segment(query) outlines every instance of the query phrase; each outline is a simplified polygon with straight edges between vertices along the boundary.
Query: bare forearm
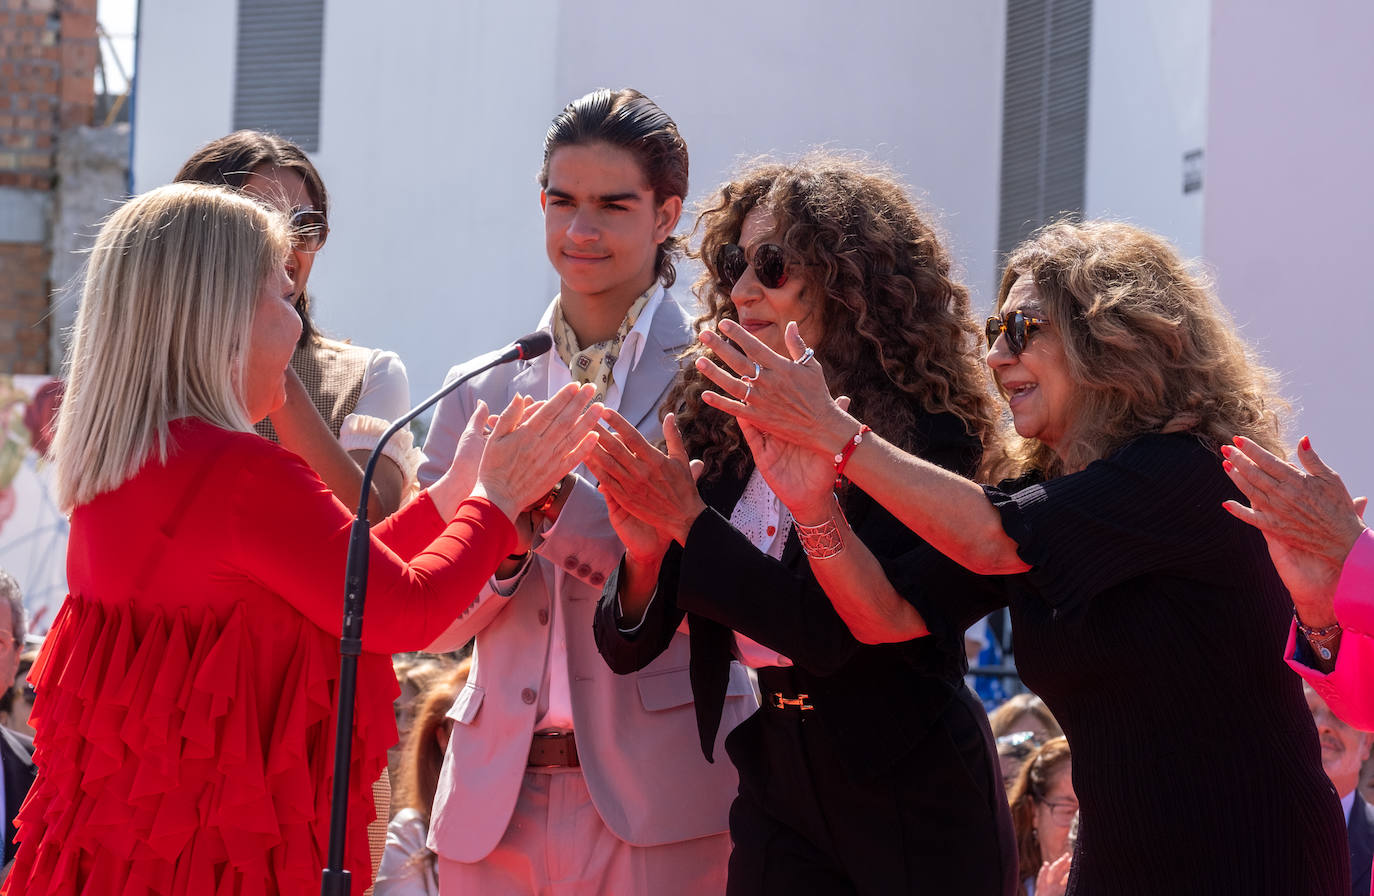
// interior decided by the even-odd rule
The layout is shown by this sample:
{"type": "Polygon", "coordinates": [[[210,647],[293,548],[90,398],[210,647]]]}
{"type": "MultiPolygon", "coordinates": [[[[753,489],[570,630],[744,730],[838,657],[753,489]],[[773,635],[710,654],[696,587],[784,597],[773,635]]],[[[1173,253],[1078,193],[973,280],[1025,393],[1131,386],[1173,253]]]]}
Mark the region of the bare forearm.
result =
{"type": "Polygon", "coordinates": [[[627,555],[624,563],[623,572],[619,580],[620,622],[621,628],[632,628],[640,624],[657,587],[657,581],[661,566],[661,557],[655,561],[636,560],[627,555]]]}
{"type": "Polygon", "coordinates": [[[986,575],[1019,573],[1030,568],[1018,557],[1016,543],[1005,532],[999,515],[978,484],[902,451],[869,433],[851,456],[844,473],[858,487],[877,500],[902,523],[942,553],[973,572],[986,575]]]}
{"type": "Polygon", "coordinates": [[[797,519],[809,525],[821,525],[828,519],[837,526],[841,548],[829,558],[820,553],[810,558],[812,572],[837,613],[857,640],[869,644],[903,642],[928,634],[929,630],[919,612],[896,592],[877,559],[851,530],[833,498],[823,518],[797,519]]]}
{"type": "MultiPolygon", "coordinates": [[[[287,374],[287,402],[270,416],[282,445],[302,458],[348,508],[357,507],[361,493],[363,471],[337,440],[315,408],[298,377],[288,367],[287,374]]],[[[391,514],[398,507],[387,506],[374,483],[368,503],[369,518],[375,521],[391,514]]]]}

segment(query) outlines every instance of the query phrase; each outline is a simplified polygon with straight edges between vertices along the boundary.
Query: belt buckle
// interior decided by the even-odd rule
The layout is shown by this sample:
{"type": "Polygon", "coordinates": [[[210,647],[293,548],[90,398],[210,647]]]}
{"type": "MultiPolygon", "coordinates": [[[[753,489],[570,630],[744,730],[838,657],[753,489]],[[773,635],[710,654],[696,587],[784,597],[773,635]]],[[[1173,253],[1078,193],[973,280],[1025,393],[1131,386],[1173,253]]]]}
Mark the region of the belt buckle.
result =
{"type": "Polygon", "coordinates": [[[533,732],[528,768],[575,768],[580,766],[576,751],[574,736],[573,732],[533,732]]]}
{"type": "Polygon", "coordinates": [[[781,692],[773,692],[772,697],[774,707],[779,709],[794,708],[800,711],[814,710],[814,706],[806,702],[810,695],[804,693],[800,693],[794,698],[785,697],[781,692]]]}

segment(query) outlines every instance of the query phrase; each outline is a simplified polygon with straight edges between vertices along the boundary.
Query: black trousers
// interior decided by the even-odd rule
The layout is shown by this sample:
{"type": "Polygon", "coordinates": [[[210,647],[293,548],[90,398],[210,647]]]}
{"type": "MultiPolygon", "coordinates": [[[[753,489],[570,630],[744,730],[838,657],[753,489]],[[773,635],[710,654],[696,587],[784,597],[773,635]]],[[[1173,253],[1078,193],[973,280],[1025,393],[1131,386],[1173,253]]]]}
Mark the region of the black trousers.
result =
{"type": "MultiPolygon", "coordinates": [[[[734,846],[729,868],[728,896],[891,896],[895,894],[966,894],[970,896],[1002,896],[1015,890],[1016,856],[1009,815],[983,707],[963,687],[941,717],[899,763],[860,778],[845,771],[820,701],[814,710],[765,707],[731,733],[725,744],[740,773],[740,793],[731,808],[730,825],[734,846]]],[[[785,687],[776,670],[764,670],[759,679],[767,702],[771,687],[785,687]]]]}

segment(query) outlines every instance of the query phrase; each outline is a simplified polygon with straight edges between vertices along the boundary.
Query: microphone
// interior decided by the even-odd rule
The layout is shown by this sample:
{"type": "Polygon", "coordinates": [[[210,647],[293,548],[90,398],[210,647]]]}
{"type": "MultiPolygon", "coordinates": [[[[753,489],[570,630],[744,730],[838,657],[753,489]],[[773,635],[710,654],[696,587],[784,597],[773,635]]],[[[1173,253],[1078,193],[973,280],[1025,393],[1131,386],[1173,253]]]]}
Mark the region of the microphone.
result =
{"type": "Polygon", "coordinates": [[[535,331],[519,338],[493,360],[454,379],[397,420],[385,431],[371,455],[364,470],[359,505],[351,531],[346,567],[344,610],[341,641],[341,667],[338,691],[339,710],[337,720],[328,865],[323,871],[321,893],[325,896],[347,896],[351,874],[344,869],[348,792],[356,684],[357,664],[361,651],[361,636],[370,544],[370,524],[367,517],[367,505],[376,464],[387,441],[417,416],[476,375],[514,360],[530,360],[547,353],[553,346],[552,336],[547,331],[535,331]]]}
{"type": "Polygon", "coordinates": [[[516,340],[506,352],[502,354],[500,363],[510,360],[530,360],[547,353],[553,347],[553,338],[549,332],[540,330],[526,335],[516,340]]]}

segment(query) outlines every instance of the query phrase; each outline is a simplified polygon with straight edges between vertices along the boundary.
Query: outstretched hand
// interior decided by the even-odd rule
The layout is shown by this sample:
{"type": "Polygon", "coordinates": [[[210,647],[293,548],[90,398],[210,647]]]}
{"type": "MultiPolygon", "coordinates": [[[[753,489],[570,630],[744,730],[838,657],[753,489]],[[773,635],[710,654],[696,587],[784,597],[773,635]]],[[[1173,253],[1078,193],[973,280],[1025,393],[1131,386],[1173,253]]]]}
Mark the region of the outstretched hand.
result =
{"type": "Polygon", "coordinates": [[[521,395],[514,398],[494,424],[484,447],[473,493],[485,495],[512,519],[542,498],[558,480],[584,460],[594,447],[598,437],[593,431],[603,406],[591,401],[596,391],[591,385],[568,384],[545,402],[535,402],[521,395]]]}
{"type": "MultiPolygon", "coordinates": [[[[817,525],[829,518],[836,476],[833,458],[810,451],[796,444],[770,435],[742,419],[739,423],[757,468],[775,495],[790,511],[794,519],[803,525],[817,525]]],[[[835,403],[842,410],[847,410],[849,402],[848,396],[841,396],[835,403]]]]}
{"type": "Polygon", "coordinates": [[[766,433],[825,456],[833,456],[858,429],[858,424],[831,398],[820,360],[806,355],[807,350],[794,321],[787,324],[784,337],[791,359],[778,354],[736,323],[726,320],[720,322],[720,332],[703,331],[699,339],[728,366],[734,375],[707,358],[699,358],[695,367],[721,390],[703,392],[703,401],[766,433]]]}
{"type": "Polygon", "coordinates": [[[1306,437],[1300,441],[1297,456],[1304,470],[1282,460],[1247,438],[1237,436],[1233,446],[1223,446],[1224,469],[1250,501],[1250,508],[1233,500],[1223,504],[1232,515],[1260,529],[1268,543],[1271,558],[1284,581],[1305,624],[1321,627],[1335,621],[1333,599],[1345,559],[1364,528],[1362,517],[1366,499],[1352,499],[1338,474],[1322,462],[1306,437]]]}
{"type": "Polygon", "coordinates": [[[601,414],[607,429],[602,431],[596,450],[587,458],[587,465],[599,481],[599,489],[607,501],[613,523],[632,559],[657,561],[672,540],[684,544],[692,524],[705,507],[696,489],[696,480],[702,468],[701,461],[690,461],[673,415],[669,414],[662,423],[667,453],[651,445],[624,417],[607,408],[601,414]]]}

